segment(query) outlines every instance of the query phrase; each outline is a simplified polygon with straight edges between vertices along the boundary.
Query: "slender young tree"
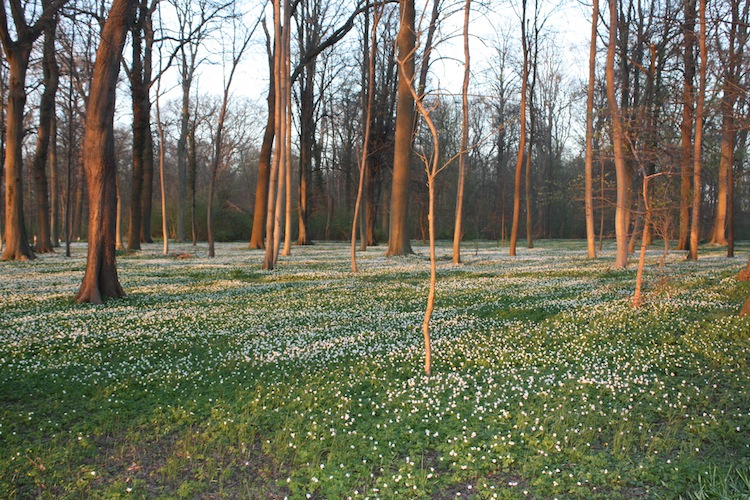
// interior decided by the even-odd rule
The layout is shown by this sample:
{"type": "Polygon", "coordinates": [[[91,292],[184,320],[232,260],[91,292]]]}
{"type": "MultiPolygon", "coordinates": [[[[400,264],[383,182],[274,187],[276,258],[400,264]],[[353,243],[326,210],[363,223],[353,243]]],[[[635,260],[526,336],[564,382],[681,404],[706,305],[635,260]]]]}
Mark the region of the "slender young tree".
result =
{"type": "Polygon", "coordinates": [[[123,47],[128,30],[132,22],[137,0],[114,0],[101,32],[101,37],[97,54],[88,102],[83,158],[87,176],[90,210],[87,265],[81,286],[76,296],[78,302],[102,303],[104,297],[118,298],[125,295],[117,275],[115,252],[116,202],[116,168],[113,127],[115,103],[115,93],[123,47]]]}
{"type": "Polygon", "coordinates": [[[596,247],[594,221],[593,198],[593,121],[596,65],[596,48],[599,11],[599,0],[593,0],[592,13],[592,21],[589,57],[589,77],[587,93],[585,160],[585,211],[588,259],[596,258],[596,247]]]}
{"type": "Polygon", "coordinates": [[[461,263],[460,248],[460,244],[462,237],[463,201],[464,195],[464,189],[466,173],[467,151],[469,143],[469,114],[468,93],[470,74],[469,25],[471,5],[471,0],[466,0],[464,8],[463,38],[464,58],[464,72],[462,88],[462,117],[461,140],[459,159],[459,166],[455,222],[453,240],[453,253],[452,260],[455,265],[461,263]]]}
{"type": "Polygon", "coordinates": [[[226,118],[231,85],[238,66],[248,46],[254,32],[260,21],[251,29],[244,32],[238,42],[236,38],[237,33],[232,33],[231,48],[231,61],[229,73],[225,80],[224,84],[222,102],[214,136],[214,148],[211,167],[211,177],[209,185],[207,208],[207,227],[209,250],[209,257],[215,257],[215,252],[213,222],[213,200],[216,187],[216,182],[220,165],[222,160],[223,134],[226,118]]]}
{"type": "Polygon", "coordinates": [[[529,68],[529,51],[528,42],[526,34],[526,14],[527,0],[522,0],[521,33],[523,60],[521,87],[520,114],[519,125],[519,142],[514,181],[513,214],[509,251],[509,256],[515,256],[517,243],[520,218],[521,204],[520,200],[521,194],[521,180],[526,149],[526,116],[529,68]]]}
{"type": "Polygon", "coordinates": [[[359,172],[359,180],[357,196],[352,223],[351,240],[351,265],[353,273],[357,273],[356,248],[357,226],[364,188],[364,181],[367,175],[367,170],[369,150],[369,143],[371,126],[374,95],[375,62],[377,47],[377,29],[382,13],[382,6],[375,6],[373,16],[373,24],[371,33],[370,50],[368,57],[368,69],[367,88],[365,92],[366,97],[363,142],[359,172]]]}
{"type": "Polygon", "coordinates": [[[280,193],[284,183],[280,182],[281,173],[281,159],[284,143],[282,130],[284,130],[282,116],[286,115],[283,85],[281,76],[284,58],[283,54],[285,50],[282,33],[282,29],[286,29],[282,24],[282,15],[281,0],[273,0],[274,39],[274,72],[276,76],[273,81],[275,88],[274,93],[275,97],[274,104],[274,133],[275,139],[273,161],[270,169],[266,216],[266,234],[265,255],[262,270],[274,270],[278,253],[278,244],[280,236],[276,228],[280,227],[281,207],[280,193]]]}

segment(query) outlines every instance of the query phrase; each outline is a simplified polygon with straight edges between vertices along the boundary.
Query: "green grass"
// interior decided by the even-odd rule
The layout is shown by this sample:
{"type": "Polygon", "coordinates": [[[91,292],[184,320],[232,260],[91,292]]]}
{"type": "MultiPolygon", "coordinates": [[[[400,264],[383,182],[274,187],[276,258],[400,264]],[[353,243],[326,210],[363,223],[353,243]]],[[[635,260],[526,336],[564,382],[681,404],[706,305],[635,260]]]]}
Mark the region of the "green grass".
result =
{"type": "MultiPolygon", "coordinates": [[[[745,259],[725,259],[720,248],[702,248],[699,263],[687,262],[679,251],[667,257],[665,269],[658,268],[659,248],[647,260],[644,307],[630,308],[636,269],[612,270],[613,247],[595,261],[586,260],[584,242],[544,242],[512,259],[492,242],[469,248],[460,267],[448,263],[449,244],[441,244],[436,310],[433,319],[433,377],[424,377],[421,326],[428,285],[427,249],[417,245],[418,256],[386,259],[379,247],[359,254],[360,274],[352,276],[345,243],[294,248],[274,272],[261,272],[262,252],[245,250],[241,244],[218,244],[216,259],[206,259],[206,248],[173,244],[175,254],[192,253],[193,258],[162,257],[158,243],[118,258],[118,270],[128,297],[95,307],[71,302],[81,280],[86,248],[76,244],[70,260],[60,252],[29,263],[0,263],[0,498],[307,498],[495,498],[747,498],[750,469],[750,319],[735,316],[750,289],[734,278],[745,259]]],[[[737,246],[741,256],[750,249],[747,244],[737,246]]]]}

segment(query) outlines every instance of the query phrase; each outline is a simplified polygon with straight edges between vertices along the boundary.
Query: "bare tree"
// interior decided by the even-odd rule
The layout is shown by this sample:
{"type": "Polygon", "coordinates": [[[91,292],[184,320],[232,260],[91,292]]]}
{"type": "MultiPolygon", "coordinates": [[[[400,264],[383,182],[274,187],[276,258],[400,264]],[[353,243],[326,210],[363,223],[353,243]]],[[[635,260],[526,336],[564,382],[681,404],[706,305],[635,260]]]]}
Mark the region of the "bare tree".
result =
{"type": "Polygon", "coordinates": [[[359,180],[357,196],[352,223],[351,240],[351,250],[352,272],[357,273],[356,250],[357,226],[364,187],[364,181],[367,175],[370,136],[373,106],[374,96],[375,60],[377,49],[377,29],[382,13],[382,7],[375,7],[374,11],[372,31],[368,61],[368,73],[366,94],[365,117],[365,126],[363,136],[363,142],[359,173],[359,180]]]}
{"type": "Polygon", "coordinates": [[[245,29],[238,40],[237,26],[235,26],[231,38],[231,54],[229,74],[225,77],[222,102],[214,137],[214,151],[211,168],[211,179],[209,185],[207,208],[207,224],[209,251],[209,257],[215,257],[213,222],[213,202],[218,171],[222,160],[223,134],[231,85],[237,68],[242,58],[254,32],[260,22],[260,18],[252,29],[245,29]]]}

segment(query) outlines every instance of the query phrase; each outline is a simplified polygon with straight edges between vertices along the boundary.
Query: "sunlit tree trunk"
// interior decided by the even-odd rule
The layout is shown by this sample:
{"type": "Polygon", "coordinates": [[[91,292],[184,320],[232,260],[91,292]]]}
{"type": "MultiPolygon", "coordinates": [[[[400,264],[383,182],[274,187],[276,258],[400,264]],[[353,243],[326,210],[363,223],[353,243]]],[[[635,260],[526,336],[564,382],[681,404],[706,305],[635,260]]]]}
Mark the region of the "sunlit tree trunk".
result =
{"type": "Polygon", "coordinates": [[[6,106],[6,138],[5,161],[5,217],[4,238],[5,244],[1,260],[20,260],[33,259],[34,255],[28,241],[23,213],[23,174],[22,170],[23,162],[22,154],[23,124],[24,108],[26,100],[25,81],[31,47],[31,39],[28,43],[14,44],[10,47],[4,43],[9,69],[9,85],[6,106]]]}
{"type": "Polygon", "coordinates": [[[115,256],[116,194],[116,168],[113,126],[116,88],[122,50],[137,0],[114,0],[101,34],[88,101],[86,127],[84,142],[84,165],[87,172],[90,211],[88,253],[86,269],[76,300],[80,302],[101,303],[104,297],[115,298],[125,296],[117,275],[115,256]]]}
{"type": "Polygon", "coordinates": [[[274,58],[275,48],[271,49],[271,41],[265,24],[263,24],[267,39],[267,49],[269,65],[269,90],[267,98],[267,108],[268,112],[265,130],[260,152],[253,218],[253,224],[249,248],[254,249],[264,249],[264,229],[268,199],[270,170],[273,147],[275,122],[274,110],[275,100],[275,89],[274,58]]]}
{"type": "Polygon", "coordinates": [[[599,5],[598,0],[593,0],[591,37],[590,41],[589,64],[589,78],[587,94],[585,162],[585,212],[588,258],[596,258],[593,200],[593,117],[595,84],[596,62],[596,51],[597,31],[599,11],[599,5]]]}
{"type": "Polygon", "coordinates": [[[397,40],[397,56],[401,69],[398,80],[395,138],[388,247],[386,255],[404,255],[412,253],[408,230],[408,214],[411,146],[411,142],[414,119],[414,100],[412,87],[415,73],[414,50],[416,42],[414,0],[400,0],[400,25],[397,40]]]}
{"type": "Polygon", "coordinates": [[[529,71],[528,42],[526,35],[526,10],[527,0],[522,0],[521,36],[522,40],[523,64],[521,88],[518,153],[516,163],[514,182],[513,214],[509,247],[509,256],[515,256],[519,228],[521,205],[521,182],[524,160],[524,156],[526,149],[526,122],[527,92],[529,71]]]}
{"type": "Polygon", "coordinates": [[[467,154],[469,138],[469,115],[468,92],[470,73],[469,26],[471,4],[471,0],[466,0],[464,11],[463,38],[464,50],[464,75],[462,89],[462,126],[461,141],[459,157],[459,173],[457,191],[456,209],[453,242],[453,253],[452,260],[455,265],[461,262],[460,249],[460,244],[462,237],[463,204],[466,169],[467,154]]]}
{"type": "Polygon", "coordinates": [[[269,180],[268,201],[266,213],[265,258],[262,266],[263,270],[273,270],[276,264],[277,250],[279,238],[276,228],[280,226],[280,196],[281,158],[284,147],[283,134],[282,104],[283,98],[283,87],[281,75],[284,48],[283,46],[281,12],[281,0],[273,0],[274,39],[274,72],[277,77],[272,82],[275,86],[274,116],[275,140],[273,159],[270,172],[269,180]]]}
{"type": "Polygon", "coordinates": [[[617,246],[615,268],[623,268],[627,266],[628,254],[627,224],[628,184],[626,167],[623,151],[623,129],[621,112],[617,103],[615,94],[614,71],[615,48],[617,41],[617,4],[615,0],[609,0],[610,16],[609,36],[606,71],[607,93],[612,124],[613,151],[617,182],[617,194],[615,222],[616,242],[617,246]]]}
{"type": "Polygon", "coordinates": [[[693,173],[693,192],[691,221],[690,242],[688,260],[698,260],[698,246],[700,231],[700,210],[702,185],[701,180],[701,162],[702,140],[706,86],[707,58],[706,33],[707,26],[706,19],[706,0],[699,0],[699,11],[700,33],[699,39],[700,55],[699,78],[699,87],[695,118],[695,133],[693,173]]]}

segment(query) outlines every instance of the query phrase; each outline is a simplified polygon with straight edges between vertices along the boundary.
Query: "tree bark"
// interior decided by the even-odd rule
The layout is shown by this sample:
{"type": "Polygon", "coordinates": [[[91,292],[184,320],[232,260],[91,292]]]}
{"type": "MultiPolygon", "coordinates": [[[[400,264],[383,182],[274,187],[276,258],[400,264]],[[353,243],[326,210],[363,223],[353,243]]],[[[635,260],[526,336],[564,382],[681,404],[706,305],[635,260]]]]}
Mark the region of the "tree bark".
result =
{"type": "Polygon", "coordinates": [[[590,42],[589,65],[589,78],[587,94],[585,164],[585,211],[588,258],[592,259],[596,258],[595,236],[593,202],[593,117],[595,84],[596,62],[596,51],[597,31],[599,11],[599,5],[598,0],[593,0],[591,37],[590,42]]]}
{"type": "Polygon", "coordinates": [[[47,253],[52,251],[50,215],[50,204],[48,194],[48,186],[46,168],[50,158],[50,143],[55,110],[55,98],[59,82],[59,72],[55,57],[55,41],[56,19],[46,26],[44,32],[43,57],[44,91],[41,97],[39,108],[39,123],[36,150],[32,166],[36,194],[37,230],[37,238],[35,248],[36,253],[47,253]]]}
{"type": "Polygon", "coordinates": [[[468,92],[470,74],[469,25],[471,4],[471,0],[466,0],[464,11],[463,38],[464,57],[465,61],[464,68],[464,75],[462,89],[462,117],[461,142],[459,156],[459,166],[456,208],[453,241],[453,253],[452,260],[455,265],[461,263],[460,249],[460,243],[463,235],[462,228],[464,188],[465,182],[467,154],[469,138],[469,115],[468,92]]]}
{"type": "Polygon", "coordinates": [[[61,220],[59,195],[60,185],[60,179],[58,171],[57,136],[57,117],[53,114],[51,121],[50,144],[49,155],[50,183],[50,208],[51,212],[50,219],[50,234],[53,247],[59,247],[61,234],[60,229],[60,220],[61,220]]]}
{"type": "Polygon", "coordinates": [[[677,250],[687,250],[689,246],[690,220],[690,209],[691,203],[693,150],[692,141],[694,117],[694,91],[693,82],[695,75],[695,59],[694,55],[695,37],[696,0],[684,0],[685,19],[683,25],[683,57],[684,65],[683,76],[682,118],[680,127],[681,133],[681,142],[680,173],[681,182],[679,232],[677,250]]]}
{"type": "Polygon", "coordinates": [[[410,244],[408,226],[408,216],[411,146],[412,133],[414,120],[414,100],[412,88],[415,71],[414,53],[416,40],[414,0],[400,0],[400,25],[397,40],[397,58],[402,66],[398,77],[397,106],[390,217],[388,248],[386,252],[387,256],[407,255],[413,252],[410,244]]]}
{"type": "Polygon", "coordinates": [[[76,296],[78,302],[101,303],[104,297],[116,298],[125,296],[117,275],[115,255],[116,193],[116,168],[113,125],[116,87],[122,50],[128,29],[132,21],[137,0],[114,0],[101,34],[101,39],[97,53],[87,110],[86,128],[84,142],[84,166],[87,172],[90,211],[88,253],[86,269],[80,289],[76,296]]]}
{"type": "Polygon", "coordinates": [[[628,187],[627,174],[623,151],[623,129],[621,112],[616,100],[614,84],[614,70],[615,48],[617,40],[617,1],[609,0],[610,16],[610,25],[606,71],[607,93],[612,124],[612,130],[613,150],[617,183],[617,196],[615,222],[615,227],[617,247],[615,268],[626,268],[628,260],[627,218],[628,206],[628,187]]]}
{"type": "Polygon", "coordinates": [[[254,207],[252,233],[249,244],[249,249],[264,249],[264,229],[268,199],[270,166],[273,147],[275,123],[274,114],[275,92],[274,54],[275,48],[271,50],[271,42],[265,24],[263,25],[267,38],[267,47],[269,67],[269,90],[267,100],[267,107],[268,113],[265,131],[260,151],[257,182],[254,207]]]}
{"type": "Polygon", "coordinates": [[[706,32],[707,27],[706,18],[706,0],[699,0],[700,35],[699,40],[700,52],[699,87],[695,118],[695,137],[693,159],[693,189],[691,223],[690,240],[688,260],[698,260],[698,246],[700,230],[700,215],[701,193],[702,186],[701,181],[701,162],[702,140],[706,86],[707,59],[706,32]]]}
{"type": "Polygon", "coordinates": [[[514,183],[513,211],[509,251],[509,256],[516,256],[516,250],[520,217],[521,203],[520,199],[521,195],[521,182],[524,160],[524,155],[526,151],[526,122],[527,92],[529,68],[528,55],[528,43],[525,26],[526,22],[526,0],[522,0],[522,16],[521,29],[523,60],[523,68],[521,86],[520,119],[519,122],[519,141],[515,172],[514,183]]]}
{"type": "Polygon", "coordinates": [[[140,0],[138,18],[131,28],[132,38],[132,67],[128,73],[131,88],[133,120],[132,127],[132,176],[127,249],[132,251],[141,249],[142,206],[141,201],[144,182],[144,163],[146,144],[146,136],[148,125],[147,108],[145,104],[148,99],[148,88],[143,86],[143,61],[142,57],[143,27],[147,10],[140,0]]]}

